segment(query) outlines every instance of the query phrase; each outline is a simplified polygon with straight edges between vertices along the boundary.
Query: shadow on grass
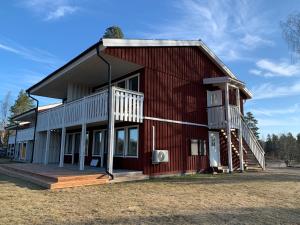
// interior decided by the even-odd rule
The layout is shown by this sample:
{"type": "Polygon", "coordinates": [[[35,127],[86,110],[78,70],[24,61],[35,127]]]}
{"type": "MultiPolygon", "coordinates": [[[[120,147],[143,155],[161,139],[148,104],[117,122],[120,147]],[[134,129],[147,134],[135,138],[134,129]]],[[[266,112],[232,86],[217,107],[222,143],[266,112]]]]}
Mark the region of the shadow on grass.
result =
{"type": "Polygon", "coordinates": [[[177,176],[165,178],[160,178],[150,179],[149,182],[159,182],[178,183],[195,184],[199,183],[203,184],[207,183],[208,184],[228,184],[226,183],[235,184],[241,183],[260,182],[300,182],[300,175],[294,174],[288,174],[260,172],[256,173],[255,171],[250,173],[246,172],[242,174],[235,173],[231,174],[220,174],[216,175],[206,174],[199,174],[191,175],[177,176]]]}
{"type": "Polygon", "coordinates": [[[163,212],[159,212],[150,216],[141,216],[137,215],[133,212],[128,214],[121,217],[116,217],[112,215],[110,219],[106,219],[97,217],[92,219],[69,223],[76,225],[83,224],[87,225],[102,224],[174,224],[243,224],[300,224],[300,215],[299,217],[300,208],[289,209],[277,207],[260,207],[254,208],[233,208],[229,210],[218,210],[206,212],[200,212],[195,209],[193,212],[189,211],[184,213],[176,212],[167,215],[163,212]]]}
{"type": "Polygon", "coordinates": [[[32,190],[44,190],[46,189],[42,187],[32,183],[28,181],[26,181],[20,178],[11,177],[6,175],[0,174],[0,188],[2,184],[3,185],[8,185],[13,184],[17,186],[22,188],[26,188],[32,190]]]}

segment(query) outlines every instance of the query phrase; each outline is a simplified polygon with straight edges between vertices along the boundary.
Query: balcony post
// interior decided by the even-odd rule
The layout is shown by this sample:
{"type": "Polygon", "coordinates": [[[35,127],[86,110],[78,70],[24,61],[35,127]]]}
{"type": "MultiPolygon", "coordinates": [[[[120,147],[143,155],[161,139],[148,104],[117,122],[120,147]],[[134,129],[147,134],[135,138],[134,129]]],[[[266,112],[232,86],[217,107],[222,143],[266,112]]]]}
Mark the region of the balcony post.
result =
{"type": "Polygon", "coordinates": [[[244,171],[244,167],[243,150],[243,146],[242,131],[241,114],[240,96],[240,93],[239,88],[236,88],[236,100],[238,108],[239,115],[238,119],[239,117],[239,127],[238,132],[239,142],[239,146],[240,162],[240,171],[242,172],[244,171]]]}
{"type": "Polygon", "coordinates": [[[85,158],[86,140],[86,114],[87,116],[86,109],[87,111],[86,102],[86,98],[84,97],[82,104],[83,104],[82,107],[82,126],[80,147],[79,162],[79,170],[84,170],[85,158]]]}
{"type": "Polygon", "coordinates": [[[61,143],[60,154],[60,158],[59,167],[63,167],[64,165],[64,157],[65,145],[66,129],[65,127],[62,128],[61,139],[61,143]]]}
{"type": "Polygon", "coordinates": [[[225,104],[226,114],[227,122],[226,126],[227,134],[227,140],[228,158],[228,166],[230,174],[232,171],[233,173],[232,157],[232,153],[231,136],[231,117],[230,113],[229,96],[229,85],[227,82],[225,85],[225,104]]]}
{"type": "Polygon", "coordinates": [[[114,91],[115,93],[114,87],[108,87],[110,88],[109,93],[110,91],[108,106],[108,111],[107,109],[108,115],[108,125],[109,123],[108,130],[108,159],[107,157],[108,172],[111,174],[113,174],[113,164],[114,146],[114,124],[115,120],[114,113],[114,91]]]}

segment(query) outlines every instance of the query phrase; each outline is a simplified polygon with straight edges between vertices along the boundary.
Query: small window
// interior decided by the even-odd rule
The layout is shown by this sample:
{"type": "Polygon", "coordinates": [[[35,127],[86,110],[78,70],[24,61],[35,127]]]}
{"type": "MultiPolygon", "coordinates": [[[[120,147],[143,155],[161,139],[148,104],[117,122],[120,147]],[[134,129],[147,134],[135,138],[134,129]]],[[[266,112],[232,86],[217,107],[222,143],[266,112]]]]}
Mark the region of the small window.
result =
{"type": "Polygon", "coordinates": [[[129,128],[128,131],[128,145],[127,156],[137,156],[138,150],[138,128],[134,127],[135,128],[129,128]]]}
{"type": "Polygon", "coordinates": [[[134,91],[139,91],[139,78],[140,77],[136,76],[134,77],[130,79],[129,79],[128,83],[129,81],[129,85],[128,89],[134,91]]]}
{"type": "Polygon", "coordinates": [[[118,129],[120,130],[116,130],[116,138],[115,155],[118,156],[122,156],[124,155],[125,143],[125,130],[123,129],[118,129]]]}
{"type": "Polygon", "coordinates": [[[200,155],[202,156],[206,156],[206,141],[205,140],[201,140],[199,141],[200,149],[200,155]]]}

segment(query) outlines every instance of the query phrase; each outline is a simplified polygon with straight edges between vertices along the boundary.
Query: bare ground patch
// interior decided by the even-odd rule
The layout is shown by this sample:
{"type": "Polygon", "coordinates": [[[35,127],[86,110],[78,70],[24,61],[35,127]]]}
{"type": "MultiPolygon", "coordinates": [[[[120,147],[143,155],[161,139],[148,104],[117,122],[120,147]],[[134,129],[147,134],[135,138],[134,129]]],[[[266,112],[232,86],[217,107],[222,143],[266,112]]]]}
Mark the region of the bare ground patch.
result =
{"type": "Polygon", "coordinates": [[[128,224],[300,224],[300,170],[279,169],[263,173],[250,173],[227,175],[197,175],[159,179],[147,181],[127,183],[121,183],[99,186],[66,189],[53,191],[43,190],[38,187],[16,179],[0,175],[0,224],[128,224]]]}

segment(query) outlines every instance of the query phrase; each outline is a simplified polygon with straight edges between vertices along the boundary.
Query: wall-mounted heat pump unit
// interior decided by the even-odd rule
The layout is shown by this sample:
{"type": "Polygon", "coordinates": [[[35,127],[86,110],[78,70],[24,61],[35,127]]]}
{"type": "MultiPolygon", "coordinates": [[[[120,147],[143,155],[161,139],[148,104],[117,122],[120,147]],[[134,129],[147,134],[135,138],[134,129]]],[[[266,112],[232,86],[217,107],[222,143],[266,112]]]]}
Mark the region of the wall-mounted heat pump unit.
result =
{"type": "Polygon", "coordinates": [[[169,162],[169,157],[168,150],[154,150],[152,153],[152,163],[155,164],[161,163],[164,162],[169,162]]]}

